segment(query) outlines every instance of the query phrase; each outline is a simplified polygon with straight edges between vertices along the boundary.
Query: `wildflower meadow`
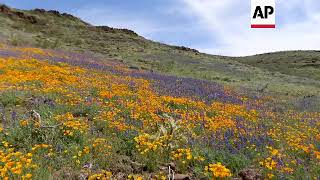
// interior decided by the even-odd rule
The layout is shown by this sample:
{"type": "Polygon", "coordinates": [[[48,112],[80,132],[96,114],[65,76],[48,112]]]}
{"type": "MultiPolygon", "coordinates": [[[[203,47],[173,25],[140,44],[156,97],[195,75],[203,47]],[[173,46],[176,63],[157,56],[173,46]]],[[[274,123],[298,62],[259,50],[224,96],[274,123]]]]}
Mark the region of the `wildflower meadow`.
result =
{"type": "Polygon", "coordinates": [[[12,47],[2,44],[0,48],[0,116],[1,120],[0,145],[0,179],[128,179],[132,180],[153,179],[229,179],[237,178],[258,179],[320,179],[320,111],[302,111],[292,108],[277,109],[278,105],[286,104],[280,98],[239,92],[231,87],[221,85],[208,81],[164,75],[146,71],[127,68],[122,64],[111,61],[100,61],[89,54],[77,54],[24,47],[12,47]]]}

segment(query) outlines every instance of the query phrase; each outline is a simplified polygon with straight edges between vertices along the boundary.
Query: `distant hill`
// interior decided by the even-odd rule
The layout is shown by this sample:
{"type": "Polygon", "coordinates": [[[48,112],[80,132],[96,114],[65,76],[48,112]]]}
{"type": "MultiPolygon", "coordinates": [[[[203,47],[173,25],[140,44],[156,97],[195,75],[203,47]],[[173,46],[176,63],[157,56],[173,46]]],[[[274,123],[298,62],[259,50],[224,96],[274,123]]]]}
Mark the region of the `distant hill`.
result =
{"type": "Polygon", "coordinates": [[[273,72],[280,72],[284,74],[304,77],[313,79],[320,80],[320,51],[288,51],[286,52],[281,52],[264,54],[252,56],[241,58],[237,58],[235,59],[242,63],[269,70],[273,72]]]}
{"type": "Polygon", "coordinates": [[[282,52],[245,57],[229,57],[210,55],[202,53],[196,50],[185,47],[173,46],[160,43],[149,40],[128,29],[120,29],[104,26],[93,26],[72,15],[52,10],[47,11],[42,9],[26,10],[20,10],[1,5],[0,8],[0,41],[16,46],[32,46],[50,49],[60,49],[69,51],[84,52],[92,52],[106,60],[118,61],[133,69],[141,69],[149,71],[154,71],[166,74],[210,80],[242,89],[269,92],[274,94],[291,95],[320,95],[320,75],[319,71],[320,57],[320,53],[315,51],[282,52]]]}

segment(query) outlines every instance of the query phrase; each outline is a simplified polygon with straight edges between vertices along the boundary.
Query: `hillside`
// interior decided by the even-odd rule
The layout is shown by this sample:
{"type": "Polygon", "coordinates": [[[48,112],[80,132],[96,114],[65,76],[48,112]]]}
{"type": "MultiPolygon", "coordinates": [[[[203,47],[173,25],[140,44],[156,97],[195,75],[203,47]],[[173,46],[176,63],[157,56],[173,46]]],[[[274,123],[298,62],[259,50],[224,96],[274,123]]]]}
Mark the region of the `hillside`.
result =
{"type": "Polygon", "coordinates": [[[318,51],[281,52],[245,57],[227,57],[204,54],[192,49],[167,45],[147,40],[130,30],[93,26],[69,14],[39,9],[26,11],[0,6],[0,179],[45,180],[49,179],[110,180],[161,180],[266,179],[316,179],[320,177],[320,89],[318,51]]]}
{"type": "Polygon", "coordinates": [[[267,85],[265,92],[277,95],[307,96],[320,94],[320,85],[317,66],[319,60],[317,52],[310,53],[306,52],[301,54],[301,56],[295,56],[293,52],[289,52],[283,53],[281,57],[277,54],[268,54],[250,57],[236,58],[210,55],[201,53],[195,50],[184,47],[171,46],[151,41],[140,36],[131,30],[106,27],[95,27],[69,14],[52,11],[46,11],[41,9],[29,10],[31,11],[13,9],[6,6],[0,6],[0,40],[13,45],[22,46],[32,46],[50,49],[60,49],[88,53],[90,52],[99,57],[103,57],[105,61],[115,61],[120,62],[132,69],[139,69],[173,75],[213,81],[240,89],[255,91],[260,90],[267,85]],[[292,58],[293,55],[296,59],[305,58],[306,62],[299,61],[298,65],[289,69],[282,65],[288,63],[292,58]]]}
{"type": "Polygon", "coordinates": [[[87,179],[91,180],[106,179],[125,179],[134,180],[151,179],[156,180],[169,179],[249,179],[281,178],[294,179],[314,179],[320,176],[320,115],[314,102],[317,98],[311,96],[305,101],[298,102],[297,110],[291,108],[284,99],[265,96],[240,95],[231,88],[208,81],[164,75],[141,70],[129,69],[121,63],[97,58],[89,54],[78,54],[69,52],[20,47],[13,47],[0,43],[0,116],[1,120],[0,137],[0,178],[5,179],[87,179]],[[315,112],[303,112],[307,107],[314,108],[315,112]]]}

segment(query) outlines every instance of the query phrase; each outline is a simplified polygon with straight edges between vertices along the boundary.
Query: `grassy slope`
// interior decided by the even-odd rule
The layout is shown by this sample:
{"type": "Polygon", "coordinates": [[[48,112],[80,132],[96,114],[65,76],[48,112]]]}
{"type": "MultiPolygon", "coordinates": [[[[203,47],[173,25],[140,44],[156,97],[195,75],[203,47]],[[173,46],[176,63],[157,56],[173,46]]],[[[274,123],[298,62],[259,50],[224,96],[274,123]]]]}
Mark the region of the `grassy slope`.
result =
{"type": "Polygon", "coordinates": [[[199,53],[195,51],[167,45],[148,40],[134,33],[115,29],[94,27],[84,22],[77,18],[47,12],[12,10],[12,12],[23,12],[24,16],[36,18],[36,23],[32,23],[24,18],[14,15],[10,17],[6,14],[0,12],[0,39],[7,41],[14,45],[27,45],[53,49],[64,49],[83,52],[93,52],[105,58],[110,58],[118,60],[133,68],[138,68],[155,71],[168,74],[198,78],[211,80],[237,87],[244,87],[254,91],[268,84],[268,87],[266,91],[277,94],[306,95],[316,95],[320,94],[320,90],[319,74],[316,66],[312,66],[304,61],[298,61],[302,58],[309,62],[309,60],[314,61],[319,65],[319,53],[313,52],[301,52],[300,56],[296,56],[296,52],[287,52],[279,54],[268,54],[257,56],[238,58],[216,56],[199,53]],[[298,63],[299,67],[286,66],[287,62],[291,60],[292,55],[298,63]]]}
{"type": "Polygon", "coordinates": [[[285,74],[299,76],[313,79],[320,80],[320,51],[292,51],[290,52],[281,52],[265,54],[258,55],[249,57],[237,58],[239,62],[266,69],[275,72],[280,72],[285,74]]]}

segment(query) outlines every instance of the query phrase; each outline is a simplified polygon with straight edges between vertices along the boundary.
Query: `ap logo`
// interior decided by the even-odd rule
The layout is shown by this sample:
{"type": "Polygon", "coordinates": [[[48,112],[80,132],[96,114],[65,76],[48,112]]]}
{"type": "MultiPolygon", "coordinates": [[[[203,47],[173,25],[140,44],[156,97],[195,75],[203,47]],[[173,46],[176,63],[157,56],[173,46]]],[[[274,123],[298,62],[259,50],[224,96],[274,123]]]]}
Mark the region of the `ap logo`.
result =
{"type": "Polygon", "coordinates": [[[251,28],[275,28],[275,0],[251,0],[251,28]]]}

